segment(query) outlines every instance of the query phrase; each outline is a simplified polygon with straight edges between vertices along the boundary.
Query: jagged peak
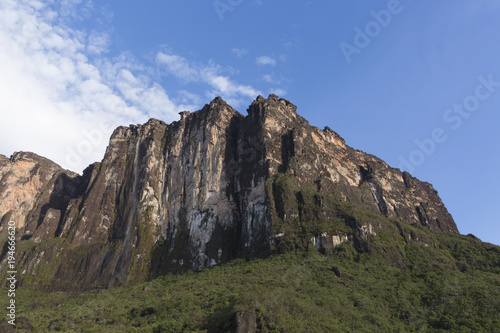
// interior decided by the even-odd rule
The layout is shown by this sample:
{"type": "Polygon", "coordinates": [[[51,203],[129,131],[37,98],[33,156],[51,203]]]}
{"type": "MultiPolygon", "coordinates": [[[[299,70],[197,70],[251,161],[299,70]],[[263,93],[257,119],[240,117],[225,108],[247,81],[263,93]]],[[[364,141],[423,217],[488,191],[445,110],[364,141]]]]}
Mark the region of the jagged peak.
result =
{"type": "Polygon", "coordinates": [[[265,119],[269,117],[269,116],[273,118],[290,121],[294,121],[298,119],[303,119],[296,112],[297,108],[294,104],[289,101],[285,99],[281,98],[274,94],[270,94],[267,99],[259,95],[252,103],[247,110],[248,114],[251,119],[265,119]]]}
{"type": "Polygon", "coordinates": [[[218,104],[225,105],[229,105],[219,96],[215,97],[210,103],[210,105],[218,104]]]}
{"type": "Polygon", "coordinates": [[[209,103],[205,105],[202,109],[203,110],[207,109],[208,110],[223,110],[225,109],[234,110],[230,105],[219,96],[217,96],[209,103]]]}
{"type": "Polygon", "coordinates": [[[183,112],[179,112],[180,117],[181,115],[181,120],[182,120],[189,116],[192,113],[189,111],[181,111],[183,112]]]}
{"type": "Polygon", "coordinates": [[[227,115],[241,114],[237,111],[230,105],[219,96],[215,97],[210,103],[204,105],[203,109],[193,112],[183,112],[181,115],[182,119],[188,116],[192,116],[200,113],[219,114],[229,114],[227,115]]]}
{"type": "MultiPolygon", "coordinates": [[[[165,122],[161,120],[154,118],[150,118],[146,123],[145,125],[157,125],[157,124],[161,125],[165,125],[165,122]]],[[[180,112],[179,114],[181,114],[180,112]]]]}
{"type": "Polygon", "coordinates": [[[295,113],[297,108],[294,104],[289,101],[274,94],[270,94],[267,99],[260,95],[252,102],[251,106],[260,104],[264,105],[268,104],[272,105],[277,103],[279,105],[284,106],[288,108],[295,113]]]}

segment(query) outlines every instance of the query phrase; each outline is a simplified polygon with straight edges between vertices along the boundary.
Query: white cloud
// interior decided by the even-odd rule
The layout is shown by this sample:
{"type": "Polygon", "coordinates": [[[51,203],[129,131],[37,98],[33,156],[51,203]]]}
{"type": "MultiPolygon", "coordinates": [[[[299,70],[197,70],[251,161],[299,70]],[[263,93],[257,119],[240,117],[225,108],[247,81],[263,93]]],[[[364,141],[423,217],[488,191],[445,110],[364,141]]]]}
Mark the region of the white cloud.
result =
{"type": "Polygon", "coordinates": [[[195,81],[198,81],[199,74],[197,70],[193,69],[185,58],[177,55],[163,53],[162,51],[157,54],[156,60],[161,64],[165,65],[169,73],[186,82],[187,83],[195,81]]]}
{"type": "Polygon", "coordinates": [[[98,54],[107,53],[110,43],[110,38],[108,34],[106,33],[102,33],[94,31],[88,36],[87,51],[91,54],[98,54]]]}
{"type": "Polygon", "coordinates": [[[260,56],[256,58],[256,64],[261,65],[269,65],[274,66],[276,65],[276,61],[274,58],[267,56],[260,56]]]}
{"type": "Polygon", "coordinates": [[[242,57],[248,53],[248,50],[244,48],[233,48],[232,51],[232,53],[238,57],[242,57]]]}
{"type": "Polygon", "coordinates": [[[211,89],[205,93],[209,97],[214,97],[214,95],[219,95],[232,105],[237,106],[241,104],[239,97],[254,98],[262,93],[249,85],[242,85],[235,82],[228,77],[222,74],[223,71],[221,67],[211,62],[207,64],[197,64],[191,63],[185,58],[178,55],[159,52],[156,58],[157,62],[166,72],[187,83],[191,82],[208,84],[211,89]]]}
{"type": "Polygon", "coordinates": [[[62,18],[67,17],[71,19],[81,20],[90,16],[92,11],[93,5],[92,1],[88,0],[61,0],[53,4],[59,6],[57,11],[62,18]]]}
{"type": "MultiPolygon", "coordinates": [[[[125,57],[115,60],[101,59],[92,63],[86,53],[99,54],[106,51],[109,42],[105,34],[93,33],[72,29],[64,23],[75,13],[75,8],[81,1],[75,0],[61,2],[60,12],[56,12],[45,3],[32,0],[2,0],[0,11],[0,65],[2,72],[0,76],[0,111],[3,129],[0,133],[0,152],[7,155],[15,151],[32,151],[49,158],[67,168],[81,172],[86,165],[102,158],[111,131],[117,126],[132,123],[142,123],[152,116],[168,121],[176,119],[179,108],[169,97],[161,86],[133,72],[140,72],[140,68],[125,57]]],[[[89,2],[84,2],[85,8],[89,9],[89,2]]]]}
{"type": "MultiPolygon", "coordinates": [[[[32,151],[48,158],[66,168],[80,172],[90,163],[101,160],[113,129],[122,125],[143,123],[152,116],[168,122],[178,119],[178,111],[195,110],[206,102],[205,97],[185,90],[175,91],[174,97],[153,79],[154,71],[152,67],[142,64],[131,54],[124,54],[112,59],[106,57],[111,42],[107,31],[113,31],[105,26],[100,30],[87,31],[72,28],[72,23],[91,16],[94,10],[91,0],[67,0],[46,2],[35,0],[1,0],[0,13],[0,119],[2,126],[0,133],[0,154],[9,155],[15,151],[32,151]]],[[[219,94],[235,107],[245,98],[253,98],[261,93],[250,86],[236,83],[228,76],[237,74],[235,70],[222,68],[211,62],[205,65],[193,64],[185,58],[173,53],[159,52],[155,60],[158,67],[187,84],[193,83],[206,86],[203,94],[212,98],[219,94]]],[[[112,18],[111,13],[101,10],[105,22],[112,18]]]]}

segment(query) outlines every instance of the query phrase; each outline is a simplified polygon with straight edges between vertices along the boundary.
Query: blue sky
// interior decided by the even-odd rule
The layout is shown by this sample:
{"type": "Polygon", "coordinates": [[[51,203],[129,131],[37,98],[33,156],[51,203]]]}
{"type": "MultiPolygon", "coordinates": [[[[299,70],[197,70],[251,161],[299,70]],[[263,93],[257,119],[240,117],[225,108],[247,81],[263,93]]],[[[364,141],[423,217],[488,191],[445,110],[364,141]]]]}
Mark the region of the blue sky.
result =
{"type": "Polygon", "coordinates": [[[219,94],[242,114],[257,95],[275,93],[298,105],[298,113],[320,128],[328,126],[338,132],[353,147],[376,155],[391,165],[409,171],[418,178],[433,183],[463,234],[472,233],[486,241],[500,245],[500,215],[495,207],[500,201],[499,157],[498,152],[500,116],[500,3],[493,1],[433,1],[429,0],[351,1],[218,0],[196,1],[65,0],[61,1],[1,0],[0,5],[0,106],[1,114],[0,153],[9,156],[16,150],[33,151],[50,158],[65,167],[80,172],[87,165],[102,158],[110,134],[116,126],[145,122],[151,116],[169,122],[178,119],[178,111],[199,109],[219,94]]]}

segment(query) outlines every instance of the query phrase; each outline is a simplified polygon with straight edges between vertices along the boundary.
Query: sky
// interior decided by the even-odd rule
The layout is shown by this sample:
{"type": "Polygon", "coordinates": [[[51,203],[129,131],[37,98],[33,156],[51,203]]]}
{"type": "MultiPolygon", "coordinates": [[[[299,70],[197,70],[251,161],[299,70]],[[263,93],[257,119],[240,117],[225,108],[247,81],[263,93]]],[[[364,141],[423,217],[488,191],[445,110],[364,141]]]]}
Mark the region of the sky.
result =
{"type": "Polygon", "coordinates": [[[500,244],[500,182],[498,145],[500,141],[500,2],[493,0],[476,1],[456,0],[441,1],[423,0],[356,1],[214,0],[198,1],[148,0],[144,1],[120,0],[47,0],[0,0],[0,154],[9,156],[16,151],[31,151],[51,159],[65,168],[81,173],[86,166],[102,159],[110,135],[116,126],[145,123],[150,117],[169,122],[179,119],[178,112],[198,110],[218,95],[243,114],[256,96],[274,93],[298,106],[297,112],[316,127],[328,126],[340,134],[351,147],[368,152],[434,186],[464,235],[471,233],[489,243],[500,244]]]}

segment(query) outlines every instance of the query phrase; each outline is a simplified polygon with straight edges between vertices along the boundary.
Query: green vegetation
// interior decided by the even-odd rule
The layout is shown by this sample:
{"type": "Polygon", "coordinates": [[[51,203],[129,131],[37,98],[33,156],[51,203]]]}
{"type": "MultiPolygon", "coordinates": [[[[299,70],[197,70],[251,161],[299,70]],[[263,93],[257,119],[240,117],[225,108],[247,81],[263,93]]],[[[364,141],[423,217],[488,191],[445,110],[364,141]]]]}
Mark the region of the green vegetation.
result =
{"type": "Polygon", "coordinates": [[[237,259],[220,266],[197,273],[170,274],[142,284],[77,294],[36,292],[21,286],[17,292],[18,316],[26,316],[37,332],[59,331],[66,332],[230,332],[231,319],[236,310],[256,311],[260,332],[498,332],[500,327],[500,247],[481,242],[473,237],[434,232],[406,224],[396,226],[412,240],[397,239],[398,232],[388,231],[372,237],[368,252],[359,251],[349,242],[343,243],[328,257],[314,250],[291,252],[262,259],[237,259]]]}

